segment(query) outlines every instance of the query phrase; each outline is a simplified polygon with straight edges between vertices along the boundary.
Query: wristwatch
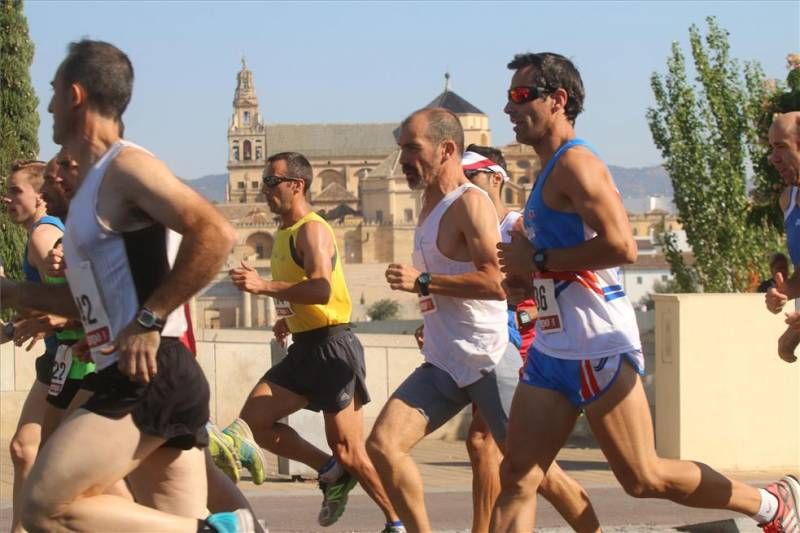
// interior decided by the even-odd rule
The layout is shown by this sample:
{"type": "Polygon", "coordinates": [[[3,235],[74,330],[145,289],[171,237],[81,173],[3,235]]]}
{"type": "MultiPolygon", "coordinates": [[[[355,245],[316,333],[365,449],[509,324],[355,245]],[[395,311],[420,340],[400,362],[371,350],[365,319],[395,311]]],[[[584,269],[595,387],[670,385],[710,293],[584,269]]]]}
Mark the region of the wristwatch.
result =
{"type": "Polygon", "coordinates": [[[429,295],[429,286],[431,282],[431,275],[427,272],[423,272],[417,278],[416,282],[419,288],[419,294],[423,296],[429,295]]]}
{"type": "Polygon", "coordinates": [[[158,318],[156,314],[151,310],[145,307],[141,307],[136,316],[136,320],[139,325],[148,330],[161,332],[165,326],[165,321],[158,318]]]}
{"type": "Polygon", "coordinates": [[[547,270],[546,266],[547,260],[547,249],[539,249],[534,252],[533,257],[533,262],[536,267],[537,271],[543,272],[547,270]]]}

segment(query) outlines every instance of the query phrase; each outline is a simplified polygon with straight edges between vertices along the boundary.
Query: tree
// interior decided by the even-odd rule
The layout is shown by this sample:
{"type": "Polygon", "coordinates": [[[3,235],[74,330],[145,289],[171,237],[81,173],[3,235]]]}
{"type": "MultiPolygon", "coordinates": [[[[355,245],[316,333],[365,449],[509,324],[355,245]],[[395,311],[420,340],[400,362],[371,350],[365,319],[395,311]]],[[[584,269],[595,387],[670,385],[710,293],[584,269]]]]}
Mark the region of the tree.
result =
{"type": "MultiPolygon", "coordinates": [[[[708,30],[704,39],[696,24],[689,28],[690,43],[696,83],[689,82],[683,51],[677,42],[673,43],[665,75],[653,74],[650,80],[657,107],[648,109],[647,117],[654,142],[661,152],[672,182],[680,220],[696,258],[691,268],[677,260],[682,257],[666,243],[668,258],[679,285],[687,287],[693,285],[709,292],[735,292],[747,290],[752,271],[766,272],[765,258],[768,252],[780,248],[780,235],[771,224],[751,216],[753,205],[747,193],[747,162],[757,160],[764,148],[759,142],[758,125],[766,92],[765,77],[759,65],[752,61],[743,66],[729,56],[728,33],[710,16],[707,20],[708,30]]],[[[749,164],[753,173],[760,171],[755,165],[749,164]]]]}
{"type": "Polygon", "coordinates": [[[372,321],[389,320],[396,318],[399,313],[400,305],[396,300],[388,299],[381,299],[370,305],[366,312],[372,321]]]}
{"type": "MultiPolygon", "coordinates": [[[[39,119],[36,109],[38,101],[31,84],[29,69],[33,59],[34,47],[29,37],[27,21],[23,13],[21,0],[0,0],[0,176],[4,177],[13,161],[19,159],[34,159],[39,151],[37,135],[39,124],[39,119]]],[[[26,236],[23,230],[11,222],[4,210],[0,209],[0,258],[4,262],[5,276],[21,278],[21,266],[26,236]]],[[[4,178],[0,187],[0,194],[4,194],[6,186],[4,178]]]]}

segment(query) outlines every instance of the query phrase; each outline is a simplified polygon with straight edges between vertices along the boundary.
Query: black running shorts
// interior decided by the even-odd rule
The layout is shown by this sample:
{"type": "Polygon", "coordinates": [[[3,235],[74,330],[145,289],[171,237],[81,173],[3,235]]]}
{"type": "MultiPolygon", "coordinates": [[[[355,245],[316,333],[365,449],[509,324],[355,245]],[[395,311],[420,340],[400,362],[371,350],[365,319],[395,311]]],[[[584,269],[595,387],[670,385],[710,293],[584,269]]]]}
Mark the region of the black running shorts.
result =
{"type": "Polygon", "coordinates": [[[208,436],[205,427],[210,415],[209,410],[210,393],[208,383],[193,354],[177,338],[163,337],[157,353],[157,372],[148,385],[134,382],[120,372],[116,363],[84,378],[96,393],[81,407],[101,416],[118,419],[130,413],[137,428],[145,434],[160,437],[166,440],[165,446],[188,450],[194,447],[205,447],[208,443],[208,436]]]}
{"type": "Polygon", "coordinates": [[[35,362],[36,380],[48,387],[50,385],[55,358],[55,354],[47,352],[36,358],[35,362]]]}
{"type": "Polygon", "coordinates": [[[328,413],[337,413],[349,405],[357,393],[362,406],[370,401],[366,385],[366,373],[363,347],[351,330],[349,324],[342,324],[299,333],[293,335],[293,344],[289,347],[287,357],[268,370],[262,379],[287,389],[308,399],[309,403],[306,409],[328,413]]]}

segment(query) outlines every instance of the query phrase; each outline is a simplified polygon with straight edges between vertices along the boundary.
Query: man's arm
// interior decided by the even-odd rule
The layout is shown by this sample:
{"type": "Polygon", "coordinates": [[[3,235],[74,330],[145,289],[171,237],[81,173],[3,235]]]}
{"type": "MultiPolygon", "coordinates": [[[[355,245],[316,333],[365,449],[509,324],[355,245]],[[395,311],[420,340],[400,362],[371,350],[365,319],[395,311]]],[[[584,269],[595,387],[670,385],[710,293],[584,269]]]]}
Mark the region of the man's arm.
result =
{"type": "Polygon", "coordinates": [[[605,165],[592,154],[585,151],[575,150],[567,153],[550,178],[556,185],[556,190],[568,200],[575,213],[579,215],[586,225],[596,231],[596,236],[576,246],[568,248],[547,250],[547,270],[559,271],[594,270],[614,267],[635,262],[637,255],[637,249],[623,204],[605,165]]]}
{"type": "Polygon", "coordinates": [[[59,315],[70,318],[80,318],[79,313],[69,289],[68,285],[48,285],[40,283],[22,282],[13,281],[6,278],[0,277],[0,302],[3,308],[13,308],[19,310],[32,310],[59,315]]]}
{"type": "MultiPolygon", "coordinates": [[[[462,298],[497,300],[505,300],[506,296],[501,284],[503,277],[499,265],[495,247],[500,240],[500,236],[495,208],[484,195],[476,191],[466,191],[450,208],[455,210],[454,227],[458,227],[462,232],[470,258],[477,271],[456,275],[448,275],[432,273],[429,293],[462,298]]],[[[391,264],[387,270],[387,279],[392,289],[417,292],[416,280],[420,273],[415,268],[405,265],[391,264]]]]}
{"type": "Polygon", "coordinates": [[[219,271],[235,242],[236,234],[232,227],[212,205],[189,187],[176,178],[163,162],[139,150],[129,149],[123,151],[113,162],[110,171],[118,192],[127,203],[142,211],[154,220],[183,235],[172,270],[143,304],[162,319],[208,284],[219,271]]]}
{"type": "MultiPolygon", "coordinates": [[[[293,303],[306,305],[325,304],[329,302],[332,290],[331,283],[332,261],[335,251],[334,241],[330,231],[321,223],[313,221],[304,224],[297,233],[296,248],[303,262],[303,268],[308,279],[298,282],[277,281],[260,278],[254,270],[243,263],[242,268],[232,269],[229,275],[239,289],[258,294],[266,295],[293,303]]],[[[341,261],[342,257],[337,257],[337,261],[341,261]]]]}

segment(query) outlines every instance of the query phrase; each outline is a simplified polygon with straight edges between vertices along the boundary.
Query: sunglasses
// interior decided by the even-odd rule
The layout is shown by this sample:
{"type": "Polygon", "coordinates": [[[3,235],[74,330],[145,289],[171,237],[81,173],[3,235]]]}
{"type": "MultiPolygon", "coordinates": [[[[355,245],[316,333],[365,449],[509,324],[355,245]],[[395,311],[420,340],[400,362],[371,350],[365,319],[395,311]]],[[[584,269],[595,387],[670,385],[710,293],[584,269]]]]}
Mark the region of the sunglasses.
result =
{"type": "Polygon", "coordinates": [[[492,170],[483,168],[485,169],[476,169],[464,170],[464,174],[469,180],[473,180],[479,173],[483,173],[494,174],[492,170]]]}
{"type": "Polygon", "coordinates": [[[272,188],[276,187],[281,183],[289,181],[303,181],[302,178],[295,177],[273,176],[264,176],[262,179],[263,184],[268,187],[272,188]]]}
{"type": "Polygon", "coordinates": [[[514,87],[508,90],[508,100],[515,104],[523,104],[535,100],[552,92],[552,91],[544,87],[536,86],[537,87],[527,86],[517,86],[519,87],[514,87]]]}

